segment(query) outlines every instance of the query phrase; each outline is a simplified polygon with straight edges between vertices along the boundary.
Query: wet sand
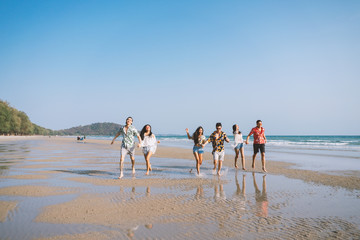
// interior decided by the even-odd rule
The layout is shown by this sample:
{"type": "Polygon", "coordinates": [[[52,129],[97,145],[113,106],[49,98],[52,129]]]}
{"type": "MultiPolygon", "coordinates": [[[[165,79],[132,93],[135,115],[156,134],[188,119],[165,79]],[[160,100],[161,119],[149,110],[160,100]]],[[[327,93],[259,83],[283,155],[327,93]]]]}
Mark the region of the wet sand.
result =
{"type": "Polygon", "coordinates": [[[157,152],[151,160],[153,170],[149,176],[145,176],[145,164],[141,151],[137,148],[136,159],[136,173],[132,175],[130,161],[126,157],[124,179],[117,180],[120,142],[110,145],[110,141],[96,140],[88,140],[82,144],[71,138],[55,137],[0,137],[0,230],[3,239],[142,239],[146,238],[169,239],[212,239],[216,238],[233,239],[309,239],[315,238],[346,239],[360,239],[360,173],[356,171],[352,172],[318,172],[298,169],[292,164],[267,159],[267,174],[262,173],[259,158],[255,169],[251,170],[251,158],[247,155],[246,164],[247,171],[237,170],[233,167],[233,155],[227,154],[221,176],[212,175],[212,155],[205,153],[201,176],[196,176],[195,163],[191,150],[159,146],[157,152]]]}

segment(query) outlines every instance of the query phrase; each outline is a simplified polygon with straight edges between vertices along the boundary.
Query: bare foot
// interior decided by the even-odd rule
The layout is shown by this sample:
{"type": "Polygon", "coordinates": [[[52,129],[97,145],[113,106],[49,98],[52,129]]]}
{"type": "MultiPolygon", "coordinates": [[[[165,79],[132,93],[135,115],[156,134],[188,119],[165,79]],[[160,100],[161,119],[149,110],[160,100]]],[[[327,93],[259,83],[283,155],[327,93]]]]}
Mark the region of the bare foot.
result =
{"type": "Polygon", "coordinates": [[[244,167],[243,166],[242,170],[246,171],[246,168],[244,167]]]}
{"type": "Polygon", "coordinates": [[[148,172],[147,170],[146,175],[149,175],[149,171],[148,172]]]}
{"type": "Polygon", "coordinates": [[[152,170],[152,168],[150,164],[149,169],[151,172],[152,170]]]}
{"type": "Polygon", "coordinates": [[[264,168],[262,168],[264,172],[266,172],[268,171],[264,168]]]}
{"type": "Polygon", "coordinates": [[[252,164],[252,168],[254,169],[255,168],[255,164],[252,164]]]}
{"type": "Polygon", "coordinates": [[[121,179],[123,177],[123,173],[122,172],[118,178],[119,179],[121,179]]]}
{"type": "Polygon", "coordinates": [[[135,172],[135,168],[133,168],[132,171],[133,175],[135,172]]]}
{"type": "Polygon", "coordinates": [[[238,166],[239,165],[235,164],[235,168],[238,168],[238,166]]]}
{"type": "Polygon", "coordinates": [[[219,172],[218,170],[217,175],[220,176],[220,171],[219,172]]]}

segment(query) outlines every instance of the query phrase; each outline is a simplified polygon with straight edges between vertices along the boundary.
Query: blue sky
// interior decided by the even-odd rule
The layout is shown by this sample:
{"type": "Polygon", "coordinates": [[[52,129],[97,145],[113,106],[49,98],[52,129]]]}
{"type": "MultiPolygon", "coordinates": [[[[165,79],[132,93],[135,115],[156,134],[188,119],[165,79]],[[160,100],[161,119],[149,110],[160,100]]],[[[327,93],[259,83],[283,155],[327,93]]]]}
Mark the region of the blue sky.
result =
{"type": "Polygon", "coordinates": [[[155,133],[171,133],[184,134],[186,126],[192,130],[202,124],[207,135],[214,130],[216,122],[222,122],[226,132],[230,133],[232,124],[237,123],[245,134],[254,126],[257,119],[261,119],[268,135],[315,134],[360,134],[360,110],[360,1],[355,0],[281,1],[122,1],[31,1],[1,0],[0,5],[0,98],[9,102],[14,107],[27,113],[31,121],[44,127],[57,130],[98,122],[109,122],[124,123],[127,116],[133,116],[135,127],[140,128],[147,123],[151,124],[155,133]]]}

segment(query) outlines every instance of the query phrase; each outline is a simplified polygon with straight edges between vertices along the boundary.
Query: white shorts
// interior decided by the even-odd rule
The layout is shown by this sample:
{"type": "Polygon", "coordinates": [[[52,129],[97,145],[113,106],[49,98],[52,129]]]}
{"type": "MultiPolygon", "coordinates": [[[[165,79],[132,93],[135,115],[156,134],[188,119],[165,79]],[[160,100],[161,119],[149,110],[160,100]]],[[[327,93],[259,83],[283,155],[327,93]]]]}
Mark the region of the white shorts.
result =
{"type": "Polygon", "coordinates": [[[128,149],[123,146],[122,146],[120,151],[121,155],[122,156],[126,156],[127,154],[131,157],[133,157],[135,154],[135,144],[134,146],[129,149],[128,149]]]}
{"type": "Polygon", "coordinates": [[[150,152],[153,154],[156,152],[156,146],[153,146],[149,147],[142,147],[143,154],[146,155],[150,152]]]}
{"type": "Polygon", "coordinates": [[[215,151],[213,154],[213,158],[215,161],[220,160],[220,161],[224,161],[225,153],[225,151],[220,151],[222,152],[215,151]]]}

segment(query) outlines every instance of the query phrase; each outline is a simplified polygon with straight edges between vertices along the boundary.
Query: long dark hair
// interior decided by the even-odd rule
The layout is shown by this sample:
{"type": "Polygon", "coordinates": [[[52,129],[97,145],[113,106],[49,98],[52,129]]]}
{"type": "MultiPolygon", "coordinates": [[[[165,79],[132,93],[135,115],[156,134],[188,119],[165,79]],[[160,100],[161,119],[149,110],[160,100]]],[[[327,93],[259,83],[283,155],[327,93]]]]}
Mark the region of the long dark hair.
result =
{"type": "Polygon", "coordinates": [[[235,124],[232,126],[233,130],[233,134],[237,134],[235,133],[241,134],[241,132],[240,131],[236,132],[236,124],[235,124]]]}
{"type": "Polygon", "coordinates": [[[200,125],[193,134],[192,138],[193,138],[195,144],[196,146],[199,142],[199,137],[200,133],[199,132],[201,128],[203,131],[202,135],[203,133],[204,135],[204,131],[202,127],[200,125]]]}
{"type": "Polygon", "coordinates": [[[150,128],[150,132],[149,137],[153,136],[152,135],[151,128],[152,130],[151,125],[147,124],[142,128],[142,129],[140,133],[140,136],[143,141],[144,139],[144,135],[146,131],[146,127],[149,126],[150,128]]]}

